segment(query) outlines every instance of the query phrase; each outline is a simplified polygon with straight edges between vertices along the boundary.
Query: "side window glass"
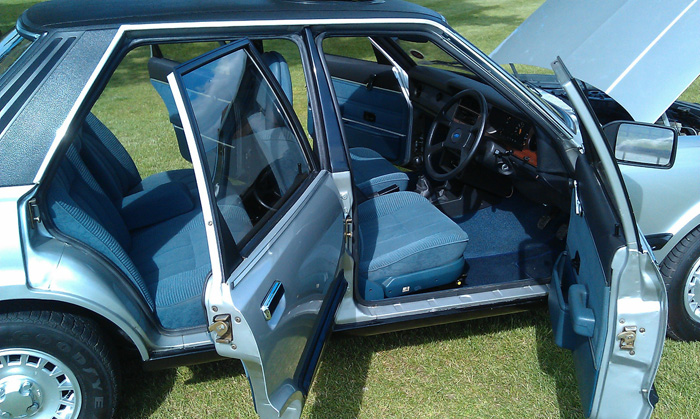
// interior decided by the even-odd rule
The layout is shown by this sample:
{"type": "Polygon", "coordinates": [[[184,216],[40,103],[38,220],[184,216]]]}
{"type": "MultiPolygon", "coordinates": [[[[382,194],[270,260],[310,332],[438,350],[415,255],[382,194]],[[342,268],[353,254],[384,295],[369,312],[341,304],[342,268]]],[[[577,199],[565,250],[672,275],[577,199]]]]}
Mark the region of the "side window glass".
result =
{"type": "Polygon", "coordinates": [[[324,54],[329,54],[339,56],[367,61],[377,63],[377,59],[372,45],[370,41],[367,37],[328,37],[323,40],[322,46],[324,54]]]}
{"type": "Polygon", "coordinates": [[[287,39],[267,39],[262,41],[263,49],[263,57],[284,90],[293,106],[296,115],[305,131],[309,142],[313,146],[313,136],[314,130],[306,80],[300,54],[299,47],[293,42],[287,39]],[[285,78],[287,70],[289,73],[289,79],[285,78]]]}
{"type": "Polygon", "coordinates": [[[234,238],[240,244],[245,243],[261,224],[278,210],[284,201],[309,174],[310,167],[302,148],[284,113],[280,102],[251,57],[245,50],[238,50],[184,74],[182,80],[195,117],[196,127],[201,136],[206,175],[212,183],[217,206],[234,238]]]}
{"type": "MultiPolygon", "coordinates": [[[[306,80],[301,60],[301,56],[298,45],[289,39],[267,39],[254,41],[262,54],[264,64],[268,66],[288,97],[301,124],[307,136],[309,143],[313,146],[314,127],[309,100],[306,80]]],[[[194,42],[190,43],[170,44],[157,45],[155,53],[156,57],[150,59],[149,68],[152,82],[161,95],[169,110],[177,131],[179,122],[175,105],[165,78],[175,65],[188,61],[221,46],[220,42],[194,42]],[[165,89],[163,94],[159,88],[165,89]],[[156,78],[160,78],[160,82],[156,78]]]]}

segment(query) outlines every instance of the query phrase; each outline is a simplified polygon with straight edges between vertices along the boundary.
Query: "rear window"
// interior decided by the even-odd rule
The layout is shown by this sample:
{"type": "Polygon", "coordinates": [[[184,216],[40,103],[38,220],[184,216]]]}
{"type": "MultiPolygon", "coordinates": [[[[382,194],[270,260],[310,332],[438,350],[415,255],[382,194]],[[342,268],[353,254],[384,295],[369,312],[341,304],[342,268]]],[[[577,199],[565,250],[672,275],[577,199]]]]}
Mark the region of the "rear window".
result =
{"type": "Polygon", "coordinates": [[[31,44],[32,40],[22,37],[16,30],[12,30],[0,40],[0,79],[2,79],[4,75],[11,67],[23,54],[31,44]]]}

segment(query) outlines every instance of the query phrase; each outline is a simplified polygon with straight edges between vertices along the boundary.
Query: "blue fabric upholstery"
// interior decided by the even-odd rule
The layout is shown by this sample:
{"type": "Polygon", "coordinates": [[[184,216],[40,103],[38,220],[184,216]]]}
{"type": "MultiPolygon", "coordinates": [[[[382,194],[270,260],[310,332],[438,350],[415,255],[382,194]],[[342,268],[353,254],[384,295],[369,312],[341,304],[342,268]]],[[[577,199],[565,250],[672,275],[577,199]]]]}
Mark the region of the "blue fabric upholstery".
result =
{"type": "Polygon", "coordinates": [[[133,245],[130,256],[142,275],[150,293],[153,297],[157,316],[164,327],[171,329],[205,324],[206,320],[203,304],[202,295],[206,278],[211,270],[210,256],[208,250],[204,221],[200,211],[197,209],[160,223],[137,231],[132,236],[133,245]]]}
{"type": "Polygon", "coordinates": [[[99,184],[115,205],[119,206],[123,197],[133,189],[141,182],[141,178],[133,161],[126,150],[110,130],[91,112],[86,118],[80,136],[82,144],[81,157],[99,184]]]}
{"type": "Polygon", "coordinates": [[[91,172],[113,202],[118,205],[123,197],[132,193],[154,188],[162,184],[177,181],[185,184],[195,197],[197,196],[196,184],[193,169],[182,169],[158,173],[141,180],[135,164],[127,151],[112,132],[93,114],[89,114],[86,118],[81,135],[83,145],[81,156],[91,172]]]}
{"type": "MultiPolygon", "coordinates": [[[[170,329],[199,326],[206,323],[202,297],[203,288],[211,267],[204,223],[198,199],[194,200],[189,196],[192,192],[186,185],[195,183],[192,170],[171,171],[158,174],[141,181],[130,157],[112,134],[95,118],[91,116],[82,133],[73,142],[60,165],[47,193],[47,205],[50,218],[61,232],[85,244],[103,255],[126,274],[155,313],[163,326],[170,329]],[[92,174],[91,167],[103,178],[101,182],[92,174]],[[84,160],[90,161],[90,168],[84,160]]],[[[224,212],[239,223],[240,229],[233,234],[240,239],[252,226],[239,198],[234,197],[224,212]]]]}
{"type": "Polygon", "coordinates": [[[368,197],[395,184],[402,191],[407,189],[409,178],[407,174],[400,171],[394,166],[375,151],[367,148],[351,148],[350,153],[354,182],[357,187],[364,195],[368,197]]]}
{"type": "Polygon", "coordinates": [[[138,192],[128,195],[122,200],[122,206],[120,212],[125,223],[129,230],[133,230],[162,222],[193,210],[195,206],[185,185],[177,182],[160,184],[152,189],[138,192]]]}
{"type": "MultiPolygon", "coordinates": [[[[174,207],[182,208],[191,206],[191,201],[198,200],[197,188],[193,170],[189,169],[176,170],[158,173],[142,180],[133,160],[126,150],[116,137],[95,115],[89,114],[86,119],[79,137],[82,144],[80,155],[85,164],[103,190],[117,208],[123,208],[125,197],[138,193],[140,198],[165,184],[176,182],[183,183],[190,195],[189,199],[181,194],[177,188],[164,189],[160,188],[152,200],[158,199],[172,202],[174,207]],[[175,192],[172,196],[164,196],[165,191],[175,192]],[[175,203],[179,199],[184,202],[175,203]]],[[[145,226],[141,222],[133,223],[134,219],[130,218],[129,226],[145,226]]],[[[181,214],[182,212],[171,213],[172,216],[181,214]]],[[[131,198],[128,202],[134,202],[131,198]]],[[[165,220],[161,218],[157,221],[165,220]]]]}
{"type": "Polygon", "coordinates": [[[189,192],[190,196],[193,201],[199,201],[199,194],[193,169],[177,169],[154,174],[144,179],[127,193],[132,194],[143,191],[149,191],[154,189],[161,185],[175,182],[183,184],[189,192]]]}
{"type": "Polygon", "coordinates": [[[217,201],[217,205],[233,237],[236,242],[241,242],[245,236],[253,227],[252,223],[248,214],[245,210],[240,196],[229,191],[225,197],[217,201]]]}
{"type": "MultiPolygon", "coordinates": [[[[151,309],[155,311],[162,325],[167,328],[191,327],[205,324],[206,320],[201,296],[206,278],[211,268],[204,223],[200,208],[194,205],[190,211],[147,227],[129,231],[120,213],[88,170],[76,149],[80,142],[76,142],[69,149],[52,182],[47,195],[49,214],[57,228],[65,234],[84,243],[105,256],[124,272],[141,293],[151,309]]],[[[180,193],[187,195],[183,185],[179,185],[180,193]]]]}
{"type": "Polygon", "coordinates": [[[277,80],[282,88],[290,103],[293,103],[293,93],[291,77],[287,62],[281,54],[275,51],[270,51],[262,54],[262,60],[277,80]]]}
{"type": "Polygon", "coordinates": [[[373,149],[391,161],[398,161],[404,153],[408,143],[407,136],[409,125],[409,111],[406,100],[402,93],[380,88],[367,89],[366,84],[355,82],[333,77],[332,81],[343,121],[346,141],[349,148],[364,147],[373,149]],[[367,119],[368,113],[374,116],[367,119]]]}
{"type": "Polygon", "coordinates": [[[456,280],[462,272],[464,252],[468,238],[467,234],[456,224],[420,195],[410,192],[398,192],[377,197],[364,202],[358,206],[360,257],[360,288],[366,299],[375,299],[395,296],[446,284],[456,280]]]}
{"type": "Polygon", "coordinates": [[[75,147],[71,146],[52,181],[47,197],[48,214],[58,229],[65,234],[81,241],[106,257],[126,274],[141,293],[152,309],[156,307],[144,280],[127,253],[132,247],[131,237],[117,210],[89,172],[81,160],[75,147]]]}

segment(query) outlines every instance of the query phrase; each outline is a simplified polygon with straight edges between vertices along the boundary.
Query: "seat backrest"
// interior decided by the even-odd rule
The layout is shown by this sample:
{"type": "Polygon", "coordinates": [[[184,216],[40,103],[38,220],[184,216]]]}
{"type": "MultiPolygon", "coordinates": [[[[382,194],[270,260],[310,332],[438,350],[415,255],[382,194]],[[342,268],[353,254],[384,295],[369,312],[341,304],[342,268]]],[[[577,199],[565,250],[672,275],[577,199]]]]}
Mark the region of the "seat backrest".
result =
{"type": "Polygon", "coordinates": [[[275,51],[269,51],[262,54],[262,59],[264,63],[269,69],[277,80],[281,86],[290,103],[293,103],[293,93],[291,76],[288,64],[282,55],[275,51]]]}
{"type": "Polygon", "coordinates": [[[86,118],[80,134],[82,145],[80,152],[80,157],[103,190],[115,206],[120,207],[123,197],[129,194],[142,180],[134,162],[127,151],[112,132],[91,112],[86,118]]]}
{"type": "Polygon", "coordinates": [[[51,182],[47,195],[47,206],[49,215],[54,224],[63,234],[78,240],[105,256],[126,274],[141,292],[151,308],[154,309],[153,300],[139,272],[127,253],[131,247],[131,236],[119,212],[109,197],[107,196],[81,159],[80,154],[81,143],[77,139],[70,147],[51,182]]]}

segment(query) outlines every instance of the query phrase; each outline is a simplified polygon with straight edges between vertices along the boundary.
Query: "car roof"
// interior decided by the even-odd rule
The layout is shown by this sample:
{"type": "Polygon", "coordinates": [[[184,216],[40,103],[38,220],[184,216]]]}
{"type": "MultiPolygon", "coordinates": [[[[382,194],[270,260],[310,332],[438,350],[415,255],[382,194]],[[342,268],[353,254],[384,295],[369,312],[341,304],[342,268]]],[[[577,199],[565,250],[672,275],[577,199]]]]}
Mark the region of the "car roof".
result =
{"type": "Polygon", "coordinates": [[[327,0],[211,0],[204,2],[197,0],[161,0],[154,2],[139,0],[55,0],[34,5],[20,17],[20,25],[30,31],[37,33],[59,29],[81,29],[117,27],[128,24],[232,21],[270,19],[276,16],[282,19],[375,18],[423,18],[443,20],[442,16],[430,9],[400,0],[349,1],[327,0]]]}

